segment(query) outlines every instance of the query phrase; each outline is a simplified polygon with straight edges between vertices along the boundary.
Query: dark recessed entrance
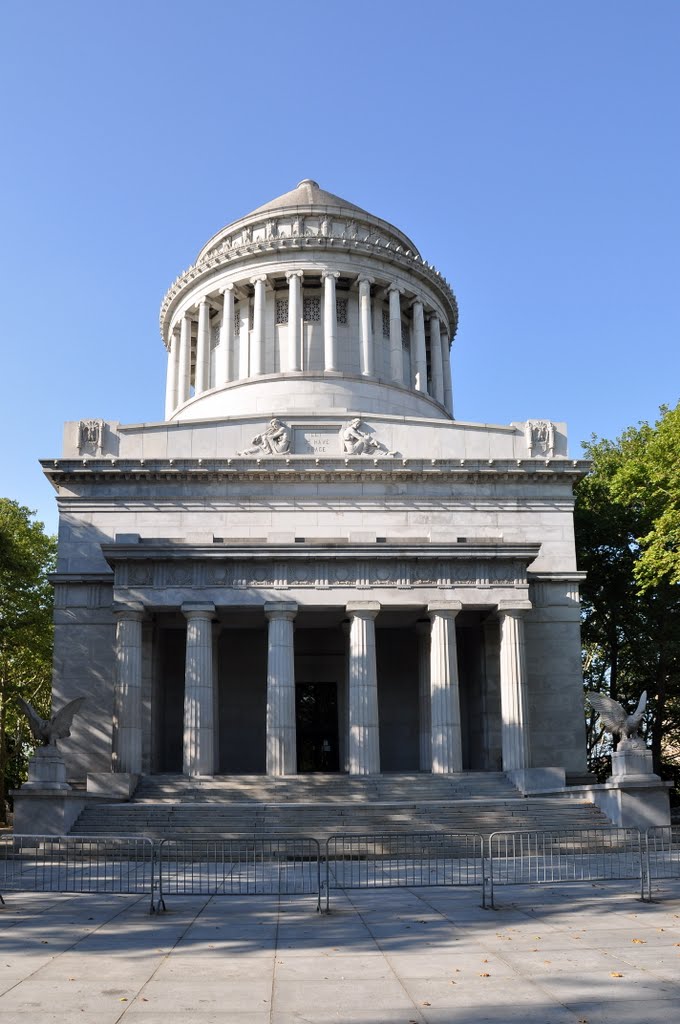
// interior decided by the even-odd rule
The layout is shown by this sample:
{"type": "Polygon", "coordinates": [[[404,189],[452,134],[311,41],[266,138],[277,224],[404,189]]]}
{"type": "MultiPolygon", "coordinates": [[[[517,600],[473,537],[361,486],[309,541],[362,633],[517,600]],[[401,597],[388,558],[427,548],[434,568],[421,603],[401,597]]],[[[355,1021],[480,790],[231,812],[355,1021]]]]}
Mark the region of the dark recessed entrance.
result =
{"type": "Polygon", "coordinates": [[[297,749],[297,769],[299,773],[310,772],[335,772],[339,770],[338,715],[337,684],[329,682],[302,682],[296,684],[296,727],[297,749]]]}

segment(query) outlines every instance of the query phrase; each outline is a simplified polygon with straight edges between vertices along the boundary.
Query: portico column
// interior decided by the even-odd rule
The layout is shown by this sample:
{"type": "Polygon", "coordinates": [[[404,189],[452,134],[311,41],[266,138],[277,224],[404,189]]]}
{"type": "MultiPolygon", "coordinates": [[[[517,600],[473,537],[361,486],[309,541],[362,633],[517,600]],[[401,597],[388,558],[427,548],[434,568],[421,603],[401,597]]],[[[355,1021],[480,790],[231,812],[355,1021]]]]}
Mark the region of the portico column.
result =
{"type": "Polygon", "coordinates": [[[431,751],[431,705],[430,682],[430,639],[431,623],[426,620],[416,622],[418,670],[419,724],[419,766],[421,771],[431,771],[432,760],[431,751]]]}
{"type": "Polygon", "coordinates": [[[190,395],[191,353],[191,327],[192,321],[189,313],[185,313],[181,321],[180,336],[178,382],[178,405],[187,401],[190,395]]]}
{"type": "Polygon", "coordinates": [[[430,350],[432,374],[432,385],[433,397],[442,405],[444,401],[444,386],[440,329],[440,324],[438,316],[432,314],[429,321],[430,325],[430,350]]]}
{"type": "MultiPolygon", "coordinates": [[[[301,271],[288,271],[286,275],[289,285],[288,310],[288,338],[287,371],[300,371],[302,367],[301,358],[301,331],[302,281],[303,275],[301,271]]],[[[282,359],[282,365],[286,365],[282,359]]]]}
{"type": "Polygon", "coordinates": [[[209,314],[209,302],[204,298],[198,304],[198,325],[195,376],[195,395],[208,389],[209,385],[210,361],[210,337],[209,314]]]}
{"type": "Polygon", "coordinates": [[[169,419],[177,405],[179,360],[179,339],[176,328],[173,326],[170,332],[166,384],[165,418],[169,419]]]}
{"type": "Polygon", "coordinates": [[[431,624],[430,680],[431,708],[431,769],[433,773],[449,773],[462,771],[462,743],[455,619],[462,606],[460,602],[447,602],[428,606],[431,624]]]}
{"type": "Polygon", "coordinates": [[[262,275],[249,279],[254,288],[253,325],[251,355],[251,363],[250,376],[264,374],[265,318],[265,288],[266,276],[262,275]]]}
{"type": "Polygon", "coordinates": [[[500,670],[502,733],[502,758],[504,771],[522,770],[530,767],[529,731],[523,613],[532,607],[529,601],[510,605],[500,601],[498,608],[500,621],[500,670]]]}
{"type": "Polygon", "coordinates": [[[216,386],[219,386],[234,379],[234,284],[228,284],[222,289],[223,303],[222,320],[220,330],[220,340],[217,353],[216,386]]]}
{"type": "Polygon", "coordinates": [[[266,774],[277,776],[295,774],[297,769],[295,708],[294,641],[294,621],[298,606],[292,602],[275,602],[265,604],[264,609],[268,624],[267,704],[266,733],[266,774]]]}
{"type": "Polygon", "coordinates": [[[422,301],[416,300],[413,304],[413,333],[414,363],[413,370],[415,390],[427,393],[427,363],[425,337],[424,314],[422,301]]]}
{"type": "Polygon", "coordinates": [[[403,383],[404,375],[402,341],[401,306],[400,301],[401,289],[393,285],[389,290],[389,333],[391,377],[394,382],[403,383]]]}
{"type": "Polygon", "coordinates": [[[112,767],[114,772],[140,774],[142,767],[142,624],[144,609],[142,604],[134,602],[129,604],[114,606],[116,627],[113,754],[112,767]]]}
{"type": "Polygon", "coordinates": [[[212,638],[212,622],[215,612],[215,605],[206,603],[185,603],[181,609],[187,620],[184,709],[183,773],[190,776],[208,776],[214,774],[214,731],[215,727],[214,710],[214,684],[212,638]]]}
{"type": "Polygon", "coordinates": [[[324,287],[324,367],[326,371],[338,371],[337,347],[337,324],[336,301],[336,279],[340,276],[338,272],[324,272],[322,276],[324,287]]]}
{"type": "Polygon", "coordinates": [[[380,770],[376,651],[375,644],[375,619],[380,609],[379,602],[349,602],[346,607],[350,620],[349,653],[349,773],[357,775],[377,774],[380,770]]]}
{"type": "Polygon", "coordinates": [[[444,403],[445,407],[451,416],[453,416],[453,398],[450,357],[450,343],[446,334],[442,332],[441,337],[443,375],[444,397],[444,403]]]}
{"type": "Polygon", "coordinates": [[[371,314],[371,300],[370,289],[374,279],[366,277],[359,277],[359,318],[360,340],[360,354],[361,374],[365,376],[374,376],[374,359],[371,314]]]}

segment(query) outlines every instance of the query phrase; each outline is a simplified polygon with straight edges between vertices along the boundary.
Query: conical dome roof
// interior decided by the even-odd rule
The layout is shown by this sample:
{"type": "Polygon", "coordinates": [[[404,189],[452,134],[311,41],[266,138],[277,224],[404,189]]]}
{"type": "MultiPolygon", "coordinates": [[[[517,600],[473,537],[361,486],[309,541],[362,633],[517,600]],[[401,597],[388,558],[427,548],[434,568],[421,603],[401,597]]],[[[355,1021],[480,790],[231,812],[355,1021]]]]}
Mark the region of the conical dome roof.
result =
{"type": "Polygon", "coordinates": [[[335,195],[320,188],[319,184],[311,179],[303,179],[294,189],[255,209],[251,214],[278,213],[284,210],[299,208],[322,208],[345,214],[367,216],[373,216],[365,210],[335,195]]]}

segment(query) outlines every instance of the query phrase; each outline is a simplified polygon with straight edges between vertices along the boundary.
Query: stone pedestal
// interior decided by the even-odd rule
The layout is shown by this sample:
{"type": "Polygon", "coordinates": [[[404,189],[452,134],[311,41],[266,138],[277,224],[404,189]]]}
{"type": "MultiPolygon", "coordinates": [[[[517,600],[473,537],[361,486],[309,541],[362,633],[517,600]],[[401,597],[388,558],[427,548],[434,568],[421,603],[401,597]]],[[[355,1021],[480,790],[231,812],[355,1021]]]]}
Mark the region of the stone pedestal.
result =
{"type": "Polygon", "coordinates": [[[616,752],[612,752],[612,780],[619,780],[625,778],[629,780],[633,779],[658,780],[659,778],[653,771],[652,751],[642,746],[626,746],[622,742],[616,752]]]}
{"type": "Polygon", "coordinates": [[[28,788],[29,784],[25,783],[20,790],[11,792],[14,804],[14,835],[64,835],[68,833],[85,806],[86,798],[82,792],[70,789],[57,791],[50,789],[28,788]]]}
{"type": "Polygon", "coordinates": [[[71,786],[66,782],[66,768],[62,756],[54,744],[38,748],[30,760],[28,768],[28,781],[22,786],[22,790],[70,790],[71,786]]]}

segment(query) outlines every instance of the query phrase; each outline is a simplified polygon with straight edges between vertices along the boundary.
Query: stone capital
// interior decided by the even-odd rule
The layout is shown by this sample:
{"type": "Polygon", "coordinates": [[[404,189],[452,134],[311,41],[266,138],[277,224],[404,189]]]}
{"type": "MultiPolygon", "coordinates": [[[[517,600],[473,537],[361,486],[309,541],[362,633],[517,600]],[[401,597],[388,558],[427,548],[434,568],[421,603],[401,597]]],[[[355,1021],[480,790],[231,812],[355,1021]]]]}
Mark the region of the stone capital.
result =
{"type": "Polygon", "coordinates": [[[117,619],[137,621],[141,621],[144,617],[146,610],[145,606],[140,602],[120,602],[116,601],[113,606],[113,613],[117,619]]]}
{"type": "Polygon", "coordinates": [[[267,620],[278,619],[286,619],[290,621],[294,620],[298,609],[297,602],[266,602],[264,605],[264,612],[267,620]]]}
{"type": "Polygon", "coordinates": [[[302,281],[304,274],[304,272],[300,270],[293,270],[291,271],[286,271],[285,274],[286,279],[290,281],[293,278],[300,278],[302,281]]]}
{"type": "Polygon", "coordinates": [[[210,619],[215,615],[216,609],[214,604],[206,602],[187,602],[181,605],[181,610],[183,614],[187,619],[198,618],[210,619]]]}
{"type": "Polygon", "coordinates": [[[331,279],[336,280],[340,277],[340,273],[328,270],[323,270],[321,276],[322,280],[331,279]]]}
{"type": "Polygon", "coordinates": [[[437,615],[455,618],[462,609],[464,605],[459,601],[442,601],[428,604],[427,609],[429,615],[437,615]]]}
{"type": "Polygon", "coordinates": [[[387,294],[392,293],[396,293],[400,295],[404,294],[404,288],[398,285],[394,284],[389,284],[386,288],[387,294]]]}
{"type": "Polygon", "coordinates": [[[375,282],[375,278],[365,275],[358,275],[356,279],[358,285],[364,284],[373,285],[375,282]]]}
{"type": "Polygon", "coordinates": [[[504,614],[519,616],[528,611],[532,610],[533,606],[531,602],[527,600],[519,600],[505,599],[498,602],[497,609],[499,613],[504,614]]]}
{"type": "Polygon", "coordinates": [[[230,282],[223,286],[219,289],[220,293],[224,295],[228,293],[233,293],[235,289],[234,283],[230,282]]]}
{"type": "Polygon", "coordinates": [[[250,278],[248,282],[252,285],[256,285],[258,283],[267,283],[267,275],[257,275],[250,278]]]}
{"type": "Polygon", "coordinates": [[[348,614],[355,617],[362,617],[374,619],[378,614],[381,608],[380,602],[374,601],[351,601],[346,604],[345,609],[348,614]]]}

